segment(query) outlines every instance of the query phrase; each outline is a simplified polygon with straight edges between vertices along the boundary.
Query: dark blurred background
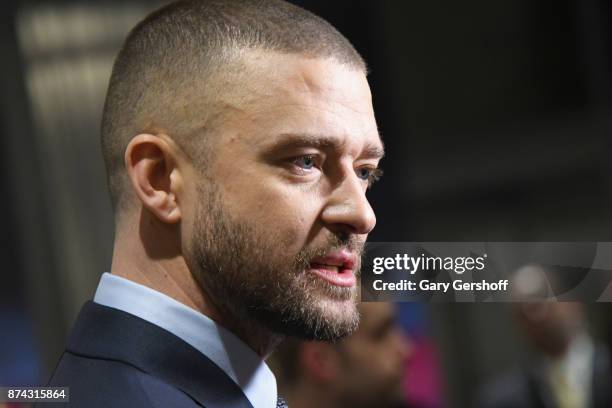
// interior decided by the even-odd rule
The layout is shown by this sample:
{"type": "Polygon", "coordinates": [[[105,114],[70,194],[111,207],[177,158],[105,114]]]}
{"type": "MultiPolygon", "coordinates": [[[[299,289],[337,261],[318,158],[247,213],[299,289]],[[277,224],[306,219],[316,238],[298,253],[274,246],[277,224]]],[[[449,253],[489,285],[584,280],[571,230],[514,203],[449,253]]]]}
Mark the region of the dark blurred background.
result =
{"type": "MultiPolygon", "coordinates": [[[[388,154],[382,165],[386,175],[370,194],[379,219],[371,241],[612,241],[612,152],[610,107],[612,103],[612,4],[603,0],[391,1],[306,0],[294,2],[326,18],[352,41],[368,62],[377,118],[388,154]]],[[[0,106],[1,158],[4,198],[0,202],[2,218],[2,283],[0,287],[0,385],[43,384],[61,353],[66,335],[82,303],[91,297],[101,273],[109,270],[113,235],[111,211],[99,146],[99,121],[113,58],[130,27],[163,1],[26,1],[0,2],[2,102],[0,106]]],[[[480,385],[530,355],[511,320],[508,304],[441,304],[401,308],[406,326],[426,335],[439,354],[440,400],[446,407],[472,407],[480,385]]],[[[601,340],[608,340],[609,306],[593,303],[588,309],[591,328],[601,340]]]]}

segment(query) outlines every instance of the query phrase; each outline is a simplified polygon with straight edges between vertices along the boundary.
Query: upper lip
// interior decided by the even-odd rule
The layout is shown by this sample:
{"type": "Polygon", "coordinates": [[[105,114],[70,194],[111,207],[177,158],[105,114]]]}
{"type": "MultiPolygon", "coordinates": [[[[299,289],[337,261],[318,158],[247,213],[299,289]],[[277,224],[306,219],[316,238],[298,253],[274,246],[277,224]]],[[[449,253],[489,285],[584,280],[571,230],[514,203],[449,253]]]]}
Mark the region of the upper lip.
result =
{"type": "Polygon", "coordinates": [[[355,254],[350,251],[346,249],[342,249],[327,253],[325,256],[313,259],[311,263],[314,264],[334,266],[340,267],[346,269],[354,269],[356,264],[357,266],[358,258],[355,254]]]}

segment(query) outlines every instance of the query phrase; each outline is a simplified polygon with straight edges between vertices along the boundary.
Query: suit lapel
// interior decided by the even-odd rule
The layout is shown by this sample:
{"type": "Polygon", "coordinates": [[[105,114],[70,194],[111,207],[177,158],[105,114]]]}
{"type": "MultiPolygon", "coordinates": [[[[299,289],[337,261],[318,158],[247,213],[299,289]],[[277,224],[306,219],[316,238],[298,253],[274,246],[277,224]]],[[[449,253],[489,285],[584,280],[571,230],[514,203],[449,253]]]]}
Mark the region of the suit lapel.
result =
{"type": "Polygon", "coordinates": [[[83,307],[68,341],[67,351],[80,355],[97,358],[122,361],[163,380],[181,390],[205,407],[253,408],[239,386],[210,360],[197,350],[170,332],[128,313],[89,301],[83,307]]]}
{"type": "Polygon", "coordinates": [[[592,380],[591,385],[592,389],[591,394],[591,407],[597,408],[610,407],[612,400],[612,393],[610,389],[610,385],[612,382],[612,377],[610,369],[610,358],[608,349],[601,345],[595,343],[595,351],[593,357],[593,361],[592,380]]]}
{"type": "Polygon", "coordinates": [[[545,376],[544,368],[539,364],[534,367],[527,368],[527,378],[530,395],[531,393],[530,399],[532,402],[534,407],[541,408],[554,408],[556,405],[552,391],[545,376]]]}

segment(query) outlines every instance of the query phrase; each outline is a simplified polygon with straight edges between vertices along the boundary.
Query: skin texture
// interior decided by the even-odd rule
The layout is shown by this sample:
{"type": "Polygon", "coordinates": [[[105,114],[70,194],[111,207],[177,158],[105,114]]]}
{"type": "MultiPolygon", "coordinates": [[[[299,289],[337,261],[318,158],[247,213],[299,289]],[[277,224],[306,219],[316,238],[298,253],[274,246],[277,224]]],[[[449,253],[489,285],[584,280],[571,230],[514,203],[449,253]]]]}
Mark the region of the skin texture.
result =
{"type": "Polygon", "coordinates": [[[210,162],[196,163],[173,141],[170,128],[151,134],[136,135],[125,150],[125,161],[136,204],[117,226],[112,272],[162,292],[210,317],[234,332],[262,356],[266,356],[283,334],[282,317],[290,305],[282,300],[288,292],[290,302],[305,302],[296,309],[306,309],[306,317],[315,318],[319,329],[324,325],[336,325],[344,336],[355,327],[357,315],[355,304],[358,289],[336,287],[310,273],[305,265],[314,257],[340,247],[356,254],[375,224],[375,217],[366,197],[369,177],[381,158],[382,148],[373,113],[369,87],[364,73],[329,59],[315,59],[263,51],[246,51],[243,56],[244,72],[223,97],[227,109],[223,121],[217,128],[210,162]],[[260,301],[272,300],[275,309],[261,316],[244,296],[251,286],[265,291],[260,301]]]}
{"type": "Polygon", "coordinates": [[[356,332],[336,345],[319,342],[303,343],[298,352],[299,376],[290,390],[283,390],[288,399],[289,406],[296,408],[317,407],[385,408],[402,406],[404,399],[402,385],[405,363],[410,354],[410,343],[395,322],[395,310],[392,304],[384,303],[364,303],[359,306],[362,316],[360,326],[356,332]]]}

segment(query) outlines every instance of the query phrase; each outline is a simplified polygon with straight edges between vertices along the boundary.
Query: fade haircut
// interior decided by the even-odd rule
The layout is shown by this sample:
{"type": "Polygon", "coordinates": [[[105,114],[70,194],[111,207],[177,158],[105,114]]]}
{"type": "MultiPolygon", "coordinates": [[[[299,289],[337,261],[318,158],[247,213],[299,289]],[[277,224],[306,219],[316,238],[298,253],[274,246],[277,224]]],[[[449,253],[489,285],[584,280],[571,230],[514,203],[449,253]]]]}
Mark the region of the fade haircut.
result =
{"type": "Polygon", "coordinates": [[[202,169],[211,150],[210,133],[214,133],[215,123],[224,113],[224,105],[218,99],[242,83],[241,69],[236,67],[245,51],[259,50],[290,54],[299,54],[309,58],[332,58],[352,68],[367,72],[364,61],[348,40],[323,19],[299,7],[281,0],[200,0],[174,2],[155,11],[132,29],[118,55],[114,64],[104,107],[101,134],[102,151],[106,166],[111,200],[116,214],[120,214],[127,204],[126,193],[128,179],[124,163],[124,152],[131,138],[141,133],[165,133],[202,169]]]}

